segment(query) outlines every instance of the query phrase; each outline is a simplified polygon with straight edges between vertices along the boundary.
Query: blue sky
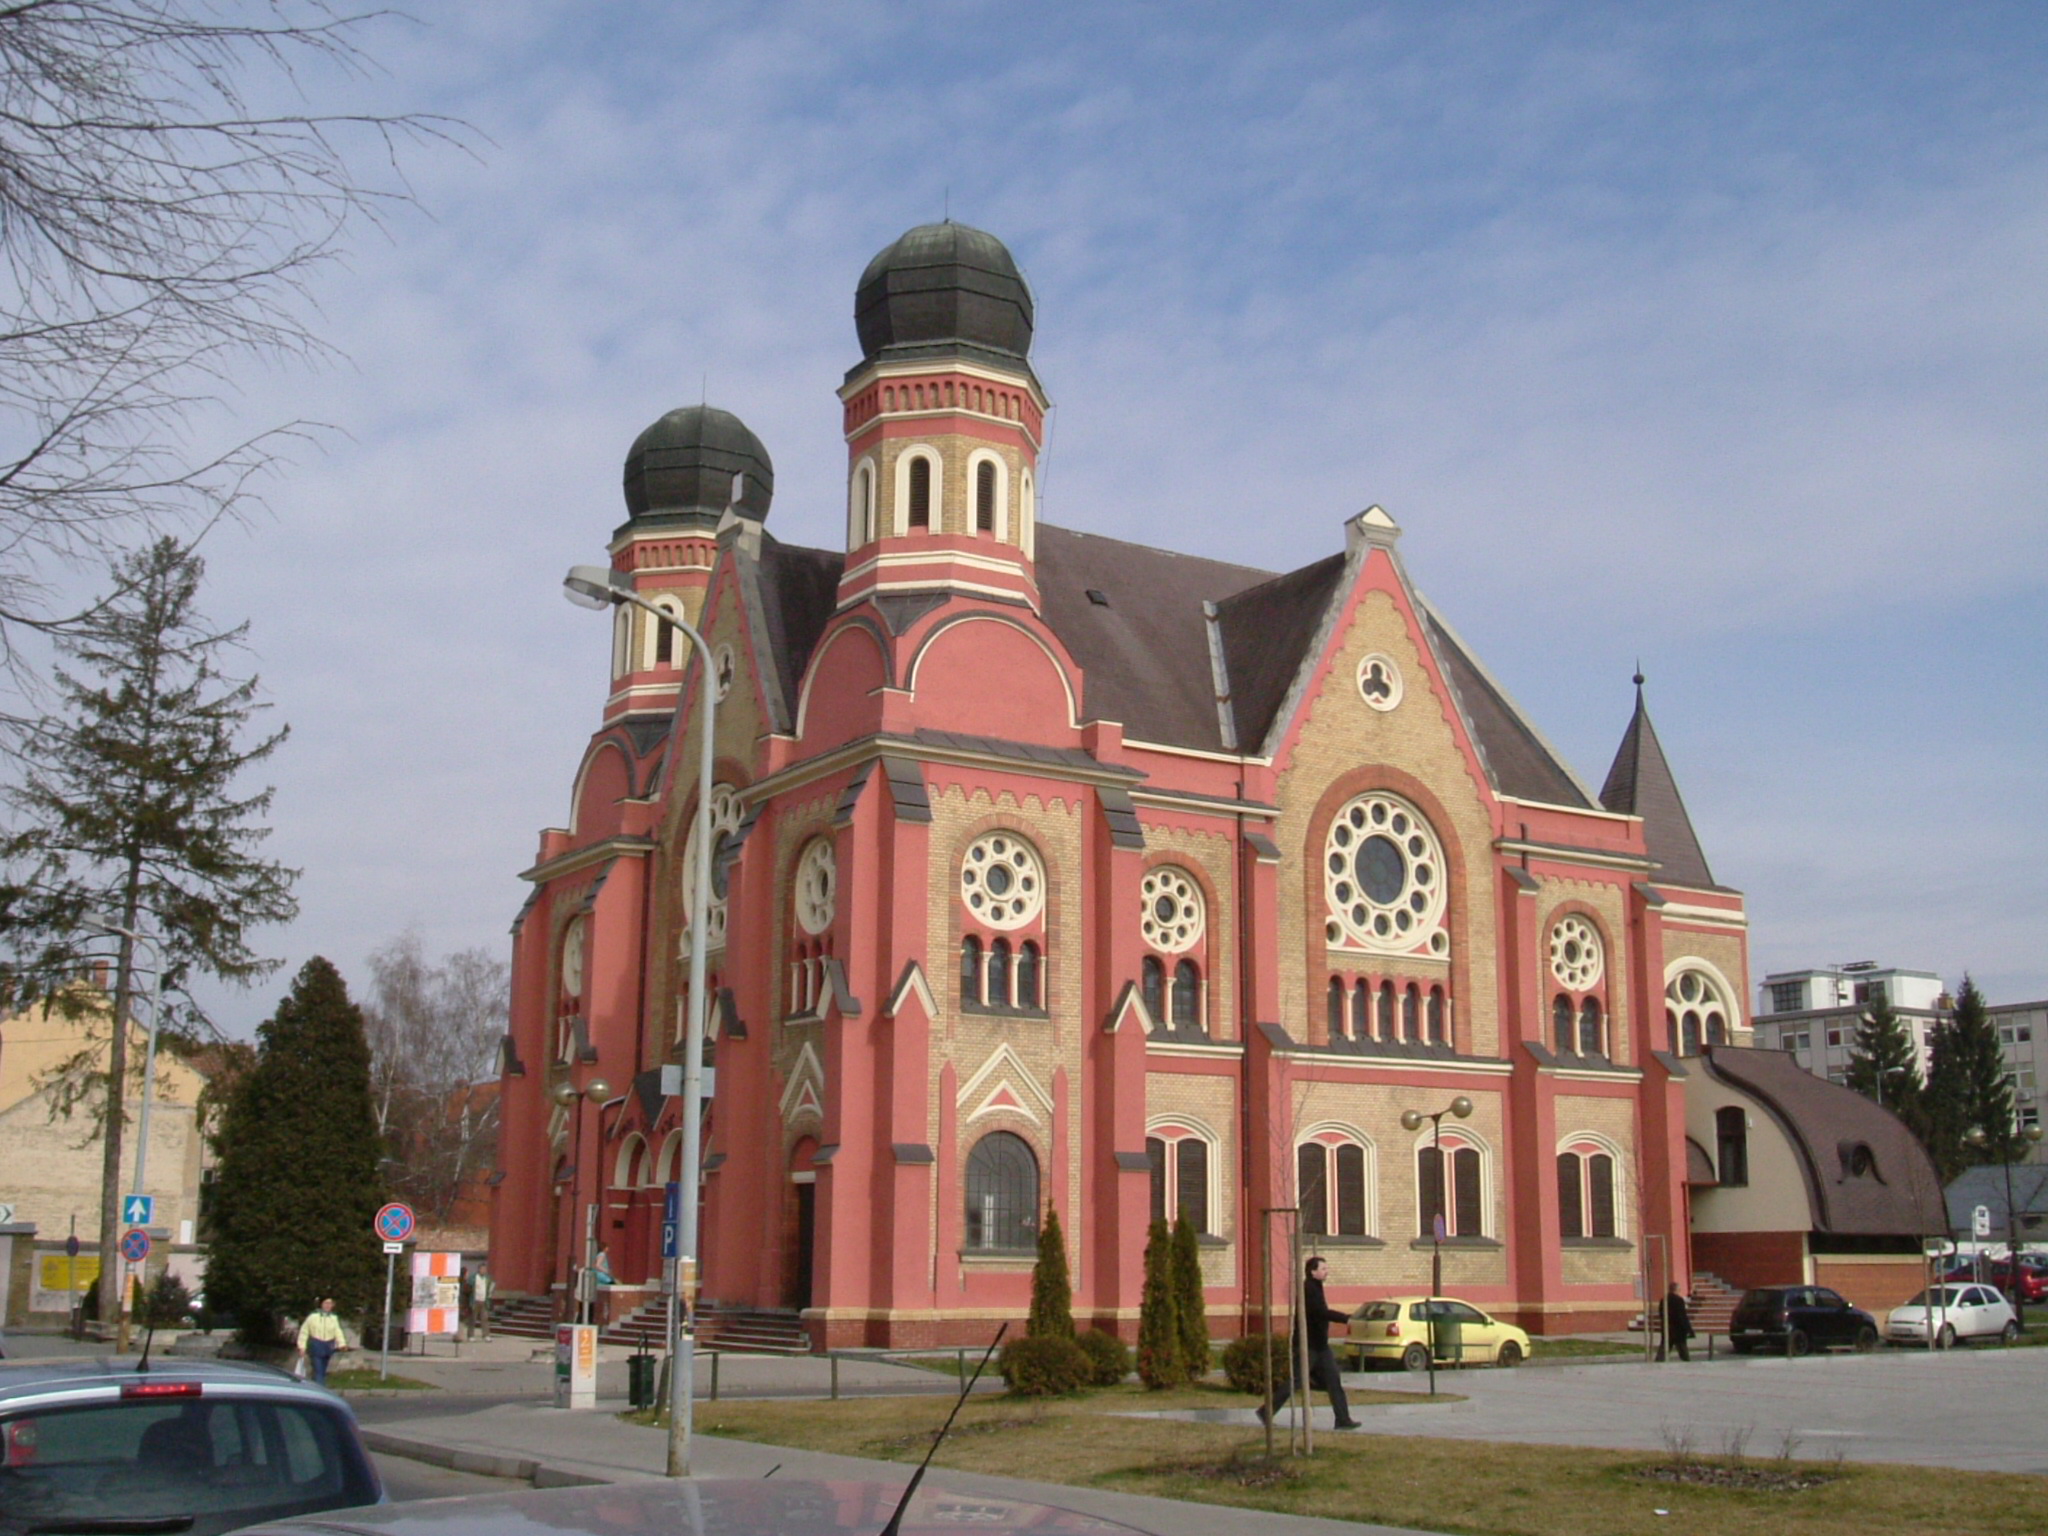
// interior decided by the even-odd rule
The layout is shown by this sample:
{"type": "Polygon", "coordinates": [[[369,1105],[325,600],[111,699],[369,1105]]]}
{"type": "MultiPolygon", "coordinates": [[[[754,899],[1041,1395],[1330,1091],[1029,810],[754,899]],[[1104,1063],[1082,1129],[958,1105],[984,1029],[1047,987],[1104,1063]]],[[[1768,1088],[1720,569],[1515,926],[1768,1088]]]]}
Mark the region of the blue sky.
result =
{"type": "MultiPolygon", "coordinates": [[[[703,392],[749,421],[777,461],[774,531],[793,542],[836,543],[844,462],[833,388],[853,360],[852,284],[874,250],[945,210],[1006,240],[1038,298],[1037,368],[1056,403],[1042,492],[1049,521],[1285,569],[1337,548],[1342,518],[1376,501],[1402,522],[1411,573],[1595,784],[1627,720],[1635,661],[1717,876],[1750,895],[1755,971],[1861,958],[1977,976],[1995,1000],[2048,996],[2048,837],[2043,831],[2048,341],[2048,11],[2036,5],[1464,5],[522,4],[432,4],[366,38],[387,72],[364,83],[308,82],[317,100],[459,115],[491,142],[407,162],[425,212],[401,213],[320,283],[321,321],[347,365],[250,375],[233,407],[243,427],[307,416],[347,433],[277,481],[270,520],[210,542],[215,613],[249,616],[264,682],[296,736],[278,764],[277,851],[305,869],[302,920],[269,943],[292,963],[321,950],[360,980],[363,954],[410,924],[436,949],[504,944],[539,827],[557,823],[605,682],[607,627],[556,595],[562,569],[597,557],[621,516],[620,461],[642,425],[703,392]]],[[[277,991],[268,986],[221,1011],[253,1024],[277,991]]]]}

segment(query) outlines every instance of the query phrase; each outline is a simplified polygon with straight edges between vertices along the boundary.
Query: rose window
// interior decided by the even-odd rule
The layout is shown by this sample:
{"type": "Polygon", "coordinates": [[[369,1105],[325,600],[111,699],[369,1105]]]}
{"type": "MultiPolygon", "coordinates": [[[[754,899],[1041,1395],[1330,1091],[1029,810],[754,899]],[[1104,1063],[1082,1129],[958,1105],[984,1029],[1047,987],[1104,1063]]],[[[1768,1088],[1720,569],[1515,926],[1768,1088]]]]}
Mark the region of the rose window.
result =
{"type": "Polygon", "coordinates": [[[1203,897],[1193,878],[1184,870],[1163,866],[1148,873],[1142,883],[1143,908],[1142,931],[1146,943],[1162,953],[1182,953],[1194,947],[1202,937],[1205,923],[1203,897]]]}
{"type": "Polygon", "coordinates": [[[1595,986],[1600,979],[1604,968],[1604,952],[1598,933],[1589,922],[1578,916],[1566,916],[1558,921],[1551,933],[1549,949],[1552,974],[1559,984],[1570,990],[1583,992],[1595,986]]]}
{"type": "Polygon", "coordinates": [[[796,916],[805,933],[820,935],[829,927],[834,917],[836,904],[836,860],[832,844],[823,837],[808,844],[799,860],[796,875],[796,916]]]}
{"type": "Polygon", "coordinates": [[[1357,680],[1361,696],[1369,707],[1382,712],[1391,711],[1400,703],[1403,690],[1401,675],[1393,660],[1383,654],[1375,653],[1362,659],[1358,667],[1357,680]]]}
{"type": "MultiPolygon", "coordinates": [[[[714,785],[709,805],[711,839],[711,902],[706,914],[707,950],[722,949],[726,936],[728,875],[724,855],[741,822],[742,812],[738,791],[729,784],[714,785]]],[[[697,819],[693,816],[680,873],[683,912],[686,920],[681,940],[681,953],[688,954],[691,930],[687,922],[695,890],[698,830],[697,819]]]]}
{"type": "Polygon", "coordinates": [[[960,877],[962,898],[973,915],[995,929],[1015,929],[1032,921],[1042,909],[1044,900],[1044,874],[1036,852],[1014,833],[993,832],[974,840],[963,858],[960,877]]]}
{"type": "Polygon", "coordinates": [[[1434,832],[1411,804],[1391,794],[1373,793],[1356,798],[1337,815],[1326,842],[1325,882],[1330,914],[1326,929],[1329,942],[1385,951],[1447,954],[1448,938],[1441,926],[1445,900],[1443,852],[1434,832]]]}

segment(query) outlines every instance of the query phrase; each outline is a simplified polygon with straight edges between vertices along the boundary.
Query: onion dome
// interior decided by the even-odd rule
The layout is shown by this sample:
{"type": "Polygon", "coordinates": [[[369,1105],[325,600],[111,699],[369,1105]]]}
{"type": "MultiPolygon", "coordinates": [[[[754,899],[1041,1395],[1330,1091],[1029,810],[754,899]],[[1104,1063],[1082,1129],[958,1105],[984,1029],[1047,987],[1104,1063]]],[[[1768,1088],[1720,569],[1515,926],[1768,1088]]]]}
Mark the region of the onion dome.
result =
{"type": "Polygon", "coordinates": [[[1010,252],[994,235],[949,221],[914,227],[877,255],[864,271],[856,293],[856,327],[865,360],[979,353],[1015,368],[1028,354],[1033,330],[1033,304],[1030,292],[1010,252]]]}
{"type": "Polygon", "coordinates": [[[773,494],[773,467],[765,447],[736,415],[705,404],[670,411],[644,430],[633,443],[624,465],[624,493],[631,523],[676,522],[716,527],[728,507],[755,521],[765,520],[773,494]]]}

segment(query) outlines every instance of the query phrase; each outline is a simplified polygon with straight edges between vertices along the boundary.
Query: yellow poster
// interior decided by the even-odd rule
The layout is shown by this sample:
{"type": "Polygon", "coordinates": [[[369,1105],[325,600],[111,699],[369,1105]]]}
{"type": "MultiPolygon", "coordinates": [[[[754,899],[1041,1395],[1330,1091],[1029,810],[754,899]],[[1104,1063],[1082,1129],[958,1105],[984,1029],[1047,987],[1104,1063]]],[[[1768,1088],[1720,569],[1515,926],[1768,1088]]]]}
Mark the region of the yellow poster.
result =
{"type": "Polygon", "coordinates": [[[38,1288],[47,1292],[63,1292],[89,1289],[98,1279],[100,1263],[97,1253],[81,1254],[74,1259],[60,1253],[39,1254],[38,1288]]]}

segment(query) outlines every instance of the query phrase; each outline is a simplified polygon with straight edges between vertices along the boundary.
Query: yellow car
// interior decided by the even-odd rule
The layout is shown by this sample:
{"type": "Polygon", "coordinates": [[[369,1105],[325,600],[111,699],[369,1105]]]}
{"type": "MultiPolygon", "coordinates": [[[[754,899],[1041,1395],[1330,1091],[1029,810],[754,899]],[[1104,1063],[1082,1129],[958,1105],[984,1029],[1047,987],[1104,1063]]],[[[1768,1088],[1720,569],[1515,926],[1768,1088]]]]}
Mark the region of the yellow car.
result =
{"type": "Polygon", "coordinates": [[[1437,1364],[1490,1363],[1504,1368],[1519,1365],[1530,1353],[1530,1338],[1521,1328],[1496,1320],[1466,1302],[1444,1297],[1403,1297],[1368,1302],[1351,1315],[1348,1337],[1364,1363],[1398,1363],[1410,1372],[1429,1369],[1433,1316],[1437,1364]]]}

